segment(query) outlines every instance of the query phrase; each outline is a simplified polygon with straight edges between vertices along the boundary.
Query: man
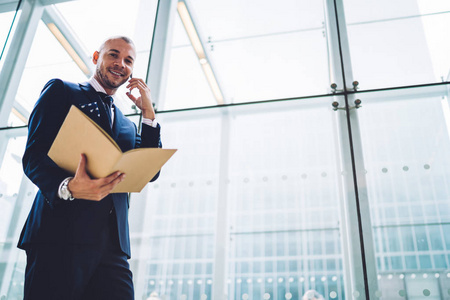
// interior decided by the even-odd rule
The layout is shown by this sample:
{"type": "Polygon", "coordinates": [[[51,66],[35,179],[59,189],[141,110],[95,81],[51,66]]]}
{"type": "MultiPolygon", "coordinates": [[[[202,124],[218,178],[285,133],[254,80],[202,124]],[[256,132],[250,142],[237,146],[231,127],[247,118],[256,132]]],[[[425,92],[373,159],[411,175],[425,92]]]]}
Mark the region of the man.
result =
{"type": "Polygon", "coordinates": [[[155,120],[155,114],[151,100],[150,90],[142,79],[131,78],[136,56],[136,52],[133,42],[125,37],[113,37],[104,42],[98,51],[93,53],[93,62],[96,66],[95,74],[88,83],[76,84],[54,79],[46,84],[30,116],[27,145],[23,158],[23,165],[25,173],[39,188],[29,215],[21,234],[18,247],[27,250],[27,264],[25,276],[24,299],[39,300],[88,299],[129,300],[134,299],[132,276],[127,259],[131,257],[128,224],[128,212],[129,202],[127,193],[110,193],[115,186],[127,176],[118,171],[104,178],[91,179],[86,172],[87,157],[81,155],[77,171],[73,177],[54,163],[47,154],[71,106],[74,105],[79,108],[111,135],[123,151],[139,147],[161,147],[160,138],[160,127],[155,120]],[[127,82],[128,96],[142,111],[143,117],[142,133],[138,134],[136,126],[124,116],[120,110],[111,103],[118,88],[127,82]],[[130,93],[135,88],[141,95],[137,98],[130,93]]]}

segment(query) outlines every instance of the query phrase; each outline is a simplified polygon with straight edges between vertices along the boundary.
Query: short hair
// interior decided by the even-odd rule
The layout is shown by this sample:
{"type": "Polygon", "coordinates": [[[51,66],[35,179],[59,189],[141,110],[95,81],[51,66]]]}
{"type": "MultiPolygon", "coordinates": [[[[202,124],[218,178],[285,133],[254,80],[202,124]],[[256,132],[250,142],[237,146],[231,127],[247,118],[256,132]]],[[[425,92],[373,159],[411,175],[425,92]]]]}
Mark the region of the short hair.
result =
{"type": "Polygon", "coordinates": [[[324,300],[323,296],[316,291],[314,290],[309,290],[307,291],[306,291],[302,298],[302,300],[310,300],[315,299],[320,300],[324,300]]]}
{"type": "Polygon", "coordinates": [[[127,43],[131,45],[135,48],[135,45],[131,38],[130,38],[126,36],[122,36],[118,35],[119,36],[114,36],[110,37],[105,40],[104,41],[100,46],[98,52],[100,53],[103,49],[105,47],[106,43],[112,40],[121,39],[127,43]]]}

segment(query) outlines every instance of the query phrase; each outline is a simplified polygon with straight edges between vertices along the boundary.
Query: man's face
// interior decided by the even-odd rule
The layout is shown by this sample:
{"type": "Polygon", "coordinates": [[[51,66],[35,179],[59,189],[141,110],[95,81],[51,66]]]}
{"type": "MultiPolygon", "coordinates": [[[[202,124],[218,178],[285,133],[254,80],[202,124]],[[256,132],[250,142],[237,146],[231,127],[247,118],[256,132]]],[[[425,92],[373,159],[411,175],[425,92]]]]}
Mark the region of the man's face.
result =
{"type": "Polygon", "coordinates": [[[121,39],[114,39],[106,42],[104,48],[100,50],[100,53],[96,51],[93,57],[93,61],[96,66],[96,72],[94,76],[105,89],[110,94],[114,93],[117,89],[119,87],[127,81],[132,73],[136,54],[134,47],[121,39]]]}

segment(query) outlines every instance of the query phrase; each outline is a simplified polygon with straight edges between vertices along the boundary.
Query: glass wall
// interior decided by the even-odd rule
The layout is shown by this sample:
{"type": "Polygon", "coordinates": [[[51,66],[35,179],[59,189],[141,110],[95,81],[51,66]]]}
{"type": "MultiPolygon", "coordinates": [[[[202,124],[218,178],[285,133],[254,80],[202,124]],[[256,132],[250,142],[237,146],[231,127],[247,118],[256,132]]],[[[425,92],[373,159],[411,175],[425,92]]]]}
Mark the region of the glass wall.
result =
{"type": "Polygon", "coordinates": [[[449,105],[445,87],[439,86],[365,94],[360,95],[365,107],[359,110],[360,116],[361,132],[367,176],[367,182],[376,255],[378,277],[382,294],[390,299],[401,299],[401,295],[407,295],[409,299],[422,299],[427,296],[431,299],[444,299],[448,296],[450,247],[448,229],[450,217],[449,189],[450,167],[450,122],[449,105]]]}
{"type": "MultiPolygon", "coordinates": [[[[309,290],[315,290],[326,299],[446,299],[450,297],[450,148],[449,51],[450,7],[446,0],[356,1],[351,0],[299,1],[292,0],[251,2],[245,1],[127,1],[50,1],[29,8],[33,1],[23,0],[23,13],[19,14],[9,44],[20,39],[22,44],[14,53],[26,49],[26,55],[10,68],[0,62],[0,78],[12,73],[13,83],[0,93],[1,128],[0,137],[0,299],[22,299],[25,254],[14,247],[37,188],[22,175],[21,159],[25,144],[27,118],[45,82],[55,77],[78,82],[86,81],[92,74],[91,54],[107,36],[122,34],[132,37],[139,52],[134,77],[145,78],[154,92],[164,147],[179,149],[162,171],[160,178],[138,194],[131,194],[130,223],[132,250],[131,266],[137,299],[277,299],[300,299],[309,290]],[[73,51],[55,33],[52,23],[58,28],[73,51]]],[[[0,4],[0,43],[11,24],[15,7],[0,4]]],[[[139,123],[139,115],[120,90],[121,99],[116,103],[134,122],[139,123]]]]}

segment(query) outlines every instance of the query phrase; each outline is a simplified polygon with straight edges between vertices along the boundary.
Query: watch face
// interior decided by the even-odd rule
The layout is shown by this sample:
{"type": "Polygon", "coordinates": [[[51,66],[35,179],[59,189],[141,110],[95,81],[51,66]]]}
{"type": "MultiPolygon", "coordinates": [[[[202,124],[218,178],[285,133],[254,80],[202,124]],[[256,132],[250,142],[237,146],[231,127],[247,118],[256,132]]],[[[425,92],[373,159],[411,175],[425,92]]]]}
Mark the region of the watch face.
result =
{"type": "Polygon", "coordinates": [[[61,189],[61,196],[62,196],[64,200],[68,200],[70,197],[71,196],[69,191],[66,185],[64,185],[61,189]]]}

